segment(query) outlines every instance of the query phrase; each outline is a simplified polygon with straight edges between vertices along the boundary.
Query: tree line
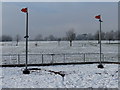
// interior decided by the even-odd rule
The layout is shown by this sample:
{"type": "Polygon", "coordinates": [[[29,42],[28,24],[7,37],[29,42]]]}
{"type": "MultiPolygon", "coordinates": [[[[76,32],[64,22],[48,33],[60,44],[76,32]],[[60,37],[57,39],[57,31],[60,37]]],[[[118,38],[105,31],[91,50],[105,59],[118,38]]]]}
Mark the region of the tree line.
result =
{"type": "MultiPolygon", "coordinates": [[[[77,34],[74,29],[71,29],[66,32],[66,36],[62,37],[57,37],[53,35],[50,35],[46,37],[43,37],[42,34],[38,34],[36,37],[35,35],[35,38],[31,40],[33,41],[68,41],[72,42],[74,40],[98,40],[99,42],[99,31],[97,31],[93,34],[91,33],[77,34]]],[[[101,35],[102,38],[100,39],[105,40],[110,40],[108,41],[115,40],[119,40],[120,36],[120,31],[116,31],[110,30],[112,31],[104,32],[102,30],[101,35]]],[[[0,37],[0,41],[4,42],[5,41],[17,41],[17,43],[21,40],[22,40],[20,35],[19,34],[17,35],[13,38],[12,36],[8,35],[3,35],[0,37]]]]}

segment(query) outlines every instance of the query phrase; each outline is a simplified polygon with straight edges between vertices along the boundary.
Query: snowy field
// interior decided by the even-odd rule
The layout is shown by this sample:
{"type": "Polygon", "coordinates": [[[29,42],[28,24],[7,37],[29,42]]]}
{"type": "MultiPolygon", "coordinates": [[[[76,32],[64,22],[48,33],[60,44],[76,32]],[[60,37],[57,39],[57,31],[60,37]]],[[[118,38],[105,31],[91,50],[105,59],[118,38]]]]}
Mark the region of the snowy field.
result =
{"type": "MultiPolygon", "coordinates": [[[[73,41],[73,45],[71,48],[69,45],[69,41],[61,41],[59,46],[57,41],[30,41],[29,44],[29,53],[43,53],[41,54],[46,53],[44,54],[48,53],[46,54],[53,53],[99,53],[99,44],[97,44],[97,41],[73,41]],[[37,47],[35,46],[36,42],[38,46],[37,47]]],[[[12,42],[6,42],[0,43],[0,45],[2,48],[2,53],[5,54],[25,54],[25,42],[19,42],[19,46],[16,46],[16,42],[14,41],[12,42]]],[[[114,44],[119,42],[117,41],[111,41],[111,43],[114,43],[112,44],[108,44],[109,42],[109,41],[102,41],[102,53],[118,53],[118,44],[114,44]]]]}
{"type": "MultiPolygon", "coordinates": [[[[2,87],[5,88],[92,88],[118,88],[118,65],[116,64],[104,64],[105,69],[98,69],[97,66],[98,64],[84,64],[80,65],[72,65],[46,66],[42,67],[44,66],[37,67],[38,68],[41,68],[41,70],[34,71],[34,70],[28,75],[21,74],[24,69],[24,67],[2,67],[3,74],[1,78],[2,80],[2,87]],[[61,76],[61,75],[50,72],[47,72],[50,70],[60,72],[60,71],[65,74],[64,80],[61,76]]],[[[70,53],[99,53],[99,44],[97,44],[97,41],[73,41],[73,46],[71,47],[69,46],[69,42],[65,41],[61,41],[59,46],[57,41],[50,41],[32,42],[33,41],[29,42],[29,54],[48,54],[55,53],[53,54],[70,53]],[[37,42],[38,46],[34,46],[37,42]]],[[[2,42],[4,43],[0,43],[0,47],[2,47],[2,54],[25,54],[25,42],[20,42],[18,47],[17,45],[16,47],[16,42],[2,42]]],[[[107,44],[110,42],[106,41],[103,41],[102,44],[102,53],[103,53],[108,57],[110,57],[110,58],[107,58],[108,62],[111,59],[112,61],[114,61],[112,60],[118,61],[118,44],[114,44],[118,42],[116,41],[112,41],[111,43],[113,44],[107,44]],[[112,59],[111,58],[111,57],[114,58],[112,59]]],[[[30,68],[36,68],[36,67],[29,67],[30,68]]],[[[96,57],[99,59],[99,56],[96,57]]],[[[34,59],[30,59],[33,60],[34,62],[34,59]]],[[[73,60],[75,59],[73,58],[72,58],[73,60]]]]}
{"type": "MultiPolygon", "coordinates": [[[[1,77],[3,80],[2,82],[3,88],[118,88],[118,65],[112,64],[114,65],[110,65],[106,64],[103,66],[106,68],[102,69],[98,69],[97,66],[97,64],[87,64],[85,65],[75,65],[57,66],[50,66],[38,67],[36,68],[41,68],[43,70],[32,71],[31,72],[29,75],[26,75],[22,74],[22,72],[24,68],[20,68],[16,67],[12,68],[13,67],[7,68],[2,68],[3,70],[3,76],[1,77]],[[52,73],[51,72],[43,71],[45,70],[50,70],[58,72],[59,71],[63,72],[65,75],[63,80],[63,77],[61,75],[52,73]]],[[[29,68],[31,68],[30,66],[29,68]]],[[[37,67],[33,67],[35,68],[37,67]]]]}
{"type": "MultiPolygon", "coordinates": [[[[74,60],[75,62],[79,62],[84,61],[84,53],[85,55],[85,61],[91,61],[96,62],[94,61],[99,61],[99,44],[97,44],[97,41],[73,41],[73,46],[71,47],[69,46],[69,42],[67,41],[61,41],[59,46],[57,41],[30,41],[29,44],[29,54],[34,54],[34,55],[33,55],[29,55],[29,59],[28,63],[34,64],[37,63],[41,64],[42,62],[42,55],[40,55],[40,54],[48,54],[50,55],[44,55],[44,63],[50,63],[52,62],[50,53],[51,54],[59,54],[54,56],[54,62],[60,62],[60,63],[64,62],[64,55],[62,54],[69,54],[78,53],[77,54],[73,55],[66,55],[65,60],[65,62],[72,62],[74,60]],[[98,53],[96,54],[91,54],[93,53],[98,53]],[[37,46],[34,45],[37,43],[37,46]],[[78,54],[79,53],[81,53],[83,54],[78,54]],[[36,54],[38,54],[39,54],[39,55],[35,55],[36,54]],[[90,53],[88,54],[85,53],[90,53]]],[[[21,64],[24,64],[25,62],[25,42],[19,42],[19,46],[16,46],[16,42],[15,41],[13,42],[6,42],[0,43],[0,45],[2,48],[2,54],[17,54],[13,56],[3,56],[3,64],[17,64],[18,62],[18,58],[21,59],[19,60],[21,64]],[[19,53],[19,57],[18,57],[18,55],[19,53]],[[22,55],[23,53],[24,55],[22,55]]],[[[102,41],[102,52],[104,55],[104,56],[102,55],[102,60],[105,61],[118,61],[118,44],[115,44],[119,42],[117,41],[111,41],[111,44],[107,44],[110,42],[108,41],[102,41]]]]}

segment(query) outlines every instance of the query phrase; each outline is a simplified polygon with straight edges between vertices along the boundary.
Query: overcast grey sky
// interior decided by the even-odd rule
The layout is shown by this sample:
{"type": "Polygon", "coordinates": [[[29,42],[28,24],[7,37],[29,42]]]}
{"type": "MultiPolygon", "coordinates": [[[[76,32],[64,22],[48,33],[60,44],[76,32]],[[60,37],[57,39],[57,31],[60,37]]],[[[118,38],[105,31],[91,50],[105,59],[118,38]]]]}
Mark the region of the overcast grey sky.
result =
{"type": "Polygon", "coordinates": [[[94,18],[97,15],[101,14],[102,16],[103,23],[102,24],[102,30],[105,31],[118,30],[118,3],[116,2],[55,2],[32,2],[28,3],[12,2],[6,2],[2,3],[2,28],[3,34],[15,36],[16,34],[20,34],[23,37],[25,34],[25,13],[22,13],[20,8],[27,7],[29,8],[29,31],[30,37],[34,38],[36,35],[41,34],[44,36],[53,35],[58,37],[65,36],[66,32],[67,31],[72,28],[74,28],[74,29],[77,34],[90,33],[95,33],[98,29],[99,31],[99,21],[94,18]]]}

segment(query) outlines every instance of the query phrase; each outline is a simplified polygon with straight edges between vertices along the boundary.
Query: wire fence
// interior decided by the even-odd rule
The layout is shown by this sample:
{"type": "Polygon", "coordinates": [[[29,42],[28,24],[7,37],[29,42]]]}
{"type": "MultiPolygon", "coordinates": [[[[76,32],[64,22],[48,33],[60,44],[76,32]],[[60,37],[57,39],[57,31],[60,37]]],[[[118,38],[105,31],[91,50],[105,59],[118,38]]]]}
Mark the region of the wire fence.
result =
{"type": "MultiPolygon", "coordinates": [[[[63,54],[28,54],[28,64],[47,64],[62,63],[75,63],[79,62],[77,63],[84,62],[99,62],[99,57],[100,57],[99,53],[65,53],[63,54]]],[[[26,59],[25,56],[26,58],[25,54],[3,54],[2,57],[2,63],[0,64],[5,65],[11,65],[18,64],[16,65],[25,64],[26,59]]],[[[101,61],[112,62],[110,61],[118,62],[118,54],[111,53],[103,54],[102,52],[102,57],[101,61]]]]}

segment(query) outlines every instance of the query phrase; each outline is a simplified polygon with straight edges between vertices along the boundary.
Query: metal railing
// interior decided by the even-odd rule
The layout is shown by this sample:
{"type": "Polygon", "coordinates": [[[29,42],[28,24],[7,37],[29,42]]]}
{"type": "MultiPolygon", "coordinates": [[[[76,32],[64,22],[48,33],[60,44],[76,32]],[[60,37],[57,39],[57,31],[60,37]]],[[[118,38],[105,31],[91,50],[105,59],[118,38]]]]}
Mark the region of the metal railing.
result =
{"type": "MultiPolygon", "coordinates": [[[[82,62],[99,62],[99,53],[64,53],[62,54],[28,54],[28,64],[46,64],[50,63],[48,64],[61,63],[75,63],[79,62],[77,63],[82,62]]],[[[3,54],[2,57],[2,65],[12,65],[16,64],[20,65],[21,64],[25,64],[25,54],[3,54]]],[[[102,61],[106,61],[110,62],[111,61],[118,62],[118,55],[114,54],[103,54],[102,52],[102,61]]]]}

